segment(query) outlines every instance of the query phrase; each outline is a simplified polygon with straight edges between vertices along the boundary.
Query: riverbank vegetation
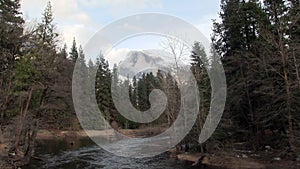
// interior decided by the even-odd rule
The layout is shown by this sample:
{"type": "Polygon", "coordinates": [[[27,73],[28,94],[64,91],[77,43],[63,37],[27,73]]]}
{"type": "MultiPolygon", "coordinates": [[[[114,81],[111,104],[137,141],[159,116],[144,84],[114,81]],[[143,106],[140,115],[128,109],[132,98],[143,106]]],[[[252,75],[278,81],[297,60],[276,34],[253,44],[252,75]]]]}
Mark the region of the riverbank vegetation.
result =
{"type": "MultiPolygon", "coordinates": [[[[276,156],[281,159],[287,158],[295,161],[300,160],[300,49],[300,2],[296,0],[266,0],[262,1],[254,0],[221,0],[220,22],[214,21],[212,44],[214,48],[211,52],[214,57],[208,58],[201,44],[195,38],[195,43],[190,52],[191,69],[196,78],[201,99],[197,121],[189,135],[182,141],[178,147],[182,151],[210,153],[217,151],[235,150],[257,152],[271,151],[278,152],[276,156]],[[198,137],[210,108],[211,92],[210,82],[206,68],[215,65],[219,65],[218,58],[222,61],[225,70],[227,82],[227,100],[224,113],[221,122],[211,138],[204,144],[198,144],[198,137]]],[[[20,10],[20,0],[0,0],[0,129],[0,146],[5,143],[6,147],[0,157],[13,166],[17,167],[27,164],[30,160],[33,153],[38,130],[81,130],[72,102],[72,77],[74,65],[77,60],[86,74],[92,71],[97,70],[95,88],[97,102],[107,121],[116,123],[119,129],[136,129],[154,127],[167,128],[174,122],[180,109],[180,93],[176,79],[170,74],[165,72],[145,73],[131,79],[123,80],[118,79],[117,64],[112,70],[106,59],[100,53],[96,61],[86,61],[84,52],[81,46],[74,40],[70,49],[60,41],[50,3],[46,7],[40,21],[35,25],[26,25],[20,10]],[[149,124],[140,124],[128,120],[118,113],[112,100],[111,86],[112,82],[120,86],[129,86],[129,95],[132,105],[137,109],[142,111],[150,109],[149,96],[152,89],[161,89],[169,99],[166,109],[160,118],[149,124]]]]}

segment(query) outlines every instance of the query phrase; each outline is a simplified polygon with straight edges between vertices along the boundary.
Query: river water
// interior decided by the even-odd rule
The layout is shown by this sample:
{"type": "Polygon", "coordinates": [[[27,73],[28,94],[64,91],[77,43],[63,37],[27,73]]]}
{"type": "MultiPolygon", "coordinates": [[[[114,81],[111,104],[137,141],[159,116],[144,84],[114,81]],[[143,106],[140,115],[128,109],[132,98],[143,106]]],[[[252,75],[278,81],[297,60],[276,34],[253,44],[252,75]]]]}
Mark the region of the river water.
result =
{"type": "Polygon", "coordinates": [[[37,148],[35,153],[37,158],[42,160],[32,160],[31,164],[24,169],[184,169],[205,168],[203,167],[192,167],[191,163],[186,162],[170,158],[168,152],[154,157],[137,159],[120,157],[110,153],[104,150],[98,146],[94,144],[91,140],[87,139],[78,140],[74,145],[71,145],[65,141],[56,141],[50,140],[44,141],[40,141],[37,148]]]}

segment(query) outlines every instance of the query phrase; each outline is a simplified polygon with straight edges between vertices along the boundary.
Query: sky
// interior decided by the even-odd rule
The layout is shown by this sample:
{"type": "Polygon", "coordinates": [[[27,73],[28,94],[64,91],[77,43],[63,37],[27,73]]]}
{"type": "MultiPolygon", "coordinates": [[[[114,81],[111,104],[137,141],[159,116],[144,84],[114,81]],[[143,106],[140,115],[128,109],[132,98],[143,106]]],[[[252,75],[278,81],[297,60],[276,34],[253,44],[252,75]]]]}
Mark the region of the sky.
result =
{"type": "MultiPolygon", "coordinates": [[[[50,0],[52,6],[54,17],[54,22],[57,26],[57,30],[61,35],[60,40],[62,46],[65,42],[70,49],[73,38],[75,38],[77,43],[84,47],[93,35],[107,25],[121,18],[132,15],[137,14],[151,12],[167,14],[180,18],[190,23],[200,30],[205,37],[209,38],[212,31],[212,19],[218,19],[218,14],[220,10],[220,0],[188,0],[184,1],[172,0],[50,0]]],[[[39,22],[48,0],[21,0],[21,10],[28,25],[39,22]]],[[[122,53],[121,50],[148,48],[155,48],[160,44],[158,36],[145,36],[143,37],[136,37],[123,42],[119,47],[120,50],[112,51],[116,53],[122,53]],[[136,43],[141,41],[149,43],[136,43]]]]}
{"type": "MultiPolygon", "coordinates": [[[[69,47],[74,36],[79,45],[80,44],[84,46],[91,37],[99,30],[106,25],[109,24],[118,19],[135,14],[149,12],[157,12],[172,15],[183,19],[197,27],[207,38],[211,33],[212,19],[218,19],[218,14],[220,6],[219,0],[188,0],[184,1],[168,0],[50,0],[53,10],[55,20],[54,22],[57,26],[58,31],[62,34],[61,41],[66,42],[69,47]]],[[[48,1],[49,0],[21,0],[21,9],[26,20],[35,22],[39,21],[48,1]]]]}

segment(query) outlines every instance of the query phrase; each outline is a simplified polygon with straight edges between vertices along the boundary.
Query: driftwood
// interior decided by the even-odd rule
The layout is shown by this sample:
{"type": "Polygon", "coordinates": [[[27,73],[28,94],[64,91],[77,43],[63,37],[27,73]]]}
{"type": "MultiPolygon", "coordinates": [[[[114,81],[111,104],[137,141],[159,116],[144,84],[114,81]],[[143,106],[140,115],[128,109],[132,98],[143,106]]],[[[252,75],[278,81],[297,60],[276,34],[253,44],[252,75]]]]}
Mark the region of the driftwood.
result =
{"type": "Polygon", "coordinates": [[[42,161],[46,160],[45,159],[38,157],[37,157],[33,155],[32,156],[31,158],[34,160],[42,161]]]}
{"type": "Polygon", "coordinates": [[[206,156],[206,154],[205,156],[204,154],[200,156],[198,160],[193,163],[192,166],[198,166],[203,165],[202,162],[206,156]]]}

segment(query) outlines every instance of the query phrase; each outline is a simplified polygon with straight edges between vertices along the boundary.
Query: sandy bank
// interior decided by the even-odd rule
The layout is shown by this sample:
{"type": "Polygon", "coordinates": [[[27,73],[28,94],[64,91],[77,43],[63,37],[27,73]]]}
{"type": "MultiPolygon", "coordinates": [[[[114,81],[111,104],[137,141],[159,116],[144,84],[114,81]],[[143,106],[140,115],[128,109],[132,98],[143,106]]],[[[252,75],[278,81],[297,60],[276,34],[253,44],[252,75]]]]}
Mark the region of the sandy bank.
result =
{"type": "MultiPolygon", "coordinates": [[[[74,138],[72,139],[87,137],[103,137],[110,136],[114,135],[114,131],[113,129],[110,129],[106,130],[90,130],[70,131],[64,131],[56,130],[52,131],[46,130],[39,130],[37,134],[37,140],[46,139],[57,139],[74,138]]],[[[120,129],[119,132],[129,137],[148,137],[156,135],[164,131],[166,129],[157,127],[152,127],[154,128],[134,129],[120,129]]]]}

